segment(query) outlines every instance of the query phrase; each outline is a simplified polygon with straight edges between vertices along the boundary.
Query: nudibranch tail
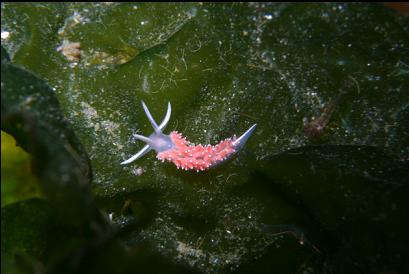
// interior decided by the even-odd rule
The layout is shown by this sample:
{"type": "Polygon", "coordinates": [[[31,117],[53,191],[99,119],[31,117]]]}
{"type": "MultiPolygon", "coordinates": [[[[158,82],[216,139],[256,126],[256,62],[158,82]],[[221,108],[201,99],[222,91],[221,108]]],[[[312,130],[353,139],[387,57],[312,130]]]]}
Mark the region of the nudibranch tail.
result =
{"type": "Polygon", "coordinates": [[[148,137],[140,135],[133,136],[147,144],[136,154],[127,160],[123,161],[121,164],[128,164],[140,158],[152,149],[157,152],[157,158],[162,161],[169,161],[173,163],[180,169],[202,171],[217,165],[229,158],[242,149],[244,145],[255,130],[256,124],[252,125],[247,131],[238,138],[235,136],[224,140],[215,145],[194,145],[187,141],[180,133],[173,131],[168,135],[162,134],[162,129],[166,126],[170,119],[171,111],[171,106],[169,101],[167,113],[159,127],[144,102],[142,101],[143,108],[155,132],[148,137]]]}
{"type": "Polygon", "coordinates": [[[257,124],[254,124],[244,133],[238,138],[237,139],[233,141],[233,144],[238,150],[242,148],[254,131],[256,127],[257,124]]]}

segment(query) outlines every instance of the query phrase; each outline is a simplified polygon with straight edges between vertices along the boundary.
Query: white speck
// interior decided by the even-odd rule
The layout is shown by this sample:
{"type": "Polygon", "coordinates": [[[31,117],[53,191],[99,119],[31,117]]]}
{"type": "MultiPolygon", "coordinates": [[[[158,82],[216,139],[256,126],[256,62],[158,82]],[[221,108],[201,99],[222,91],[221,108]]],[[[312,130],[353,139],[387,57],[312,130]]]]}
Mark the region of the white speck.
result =
{"type": "Polygon", "coordinates": [[[265,14],[264,17],[265,19],[270,20],[273,18],[272,14],[268,13],[269,14],[265,14]]]}
{"type": "Polygon", "coordinates": [[[58,47],[55,49],[60,52],[66,57],[68,61],[73,62],[78,62],[81,56],[81,52],[80,47],[81,47],[80,42],[71,42],[67,40],[64,40],[62,44],[58,47]]]}
{"type": "Polygon", "coordinates": [[[131,171],[134,175],[139,176],[143,174],[144,172],[144,171],[142,167],[137,167],[139,168],[136,168],[131,171]]]}
{"type": "Polygon", "coordinates": [[[10,32],[6,31],[2,31],[1,34],[1,39],[5,39],[9,38],[10,34],[10,32]]]}
{"type": "MultiPolygon", "coordinates": [[[[119,128],[119,126],[118,124],[111,121],[105,120],[107,121],[102,121],[101,124],[104,128],[111,136],[115,136],[118,135],[117,132],[119,128]]],[[[118,148],[120,149],[119,146],[118,148]]]]}
{"type": "Polygon", "coordinates": [[[149,93],[150,87],[150,85],[148,79],[148,75],[145,74],[143,78],[142,86],[142,90],[146,93],[149,93]]]}
{"type": "Polygon", "coordinates": [[[82,112],[88,119],[95,118],[99,118],[98,114],[95,108],[91,107],[88,103],[84,102],[81,102],[81,106],[83,107],[82,112]]]}
{"type": "Polygon", "coordinates": [[[193,8],[189,11],[187,12],[188,18],[191,18],[196,16],[197,14],[197,8],[193,7],[195,8],[193,8]]]}

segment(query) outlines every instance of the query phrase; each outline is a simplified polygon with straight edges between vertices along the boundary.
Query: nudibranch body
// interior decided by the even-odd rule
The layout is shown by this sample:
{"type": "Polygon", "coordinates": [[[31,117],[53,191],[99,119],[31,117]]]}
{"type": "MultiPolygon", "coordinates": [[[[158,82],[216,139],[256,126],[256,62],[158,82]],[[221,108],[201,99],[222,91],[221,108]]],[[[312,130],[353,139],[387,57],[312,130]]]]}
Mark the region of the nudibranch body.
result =
{"type": "Polygon", "coordinates": [[[256,124],[250,127],[244,134],[237,138],[235,136],[224,140],[215,145],[193,145],[188,141],[179,133],[175,131],[166,136],[162,131],[170,120],[171,110],[171,105],[169,101],[168,108],[165,117],[160,125],[156,123],[144,102],[142,101],[143,108],[151,124],[154,129],[154,133],[147,137],[140,135],[134,135],[135,138],[145,142],[146,144],[139,152],[127,160],[123,161],[122,165],[128,164],[140,158],[152,149],[157,152],[157,158],[163,162],[168,161],[172,162],[179,168],[186,170],[191,170],[202,171],[211,168],[229,158],[239,151],[244,145],[255,129],[256,124]]]}

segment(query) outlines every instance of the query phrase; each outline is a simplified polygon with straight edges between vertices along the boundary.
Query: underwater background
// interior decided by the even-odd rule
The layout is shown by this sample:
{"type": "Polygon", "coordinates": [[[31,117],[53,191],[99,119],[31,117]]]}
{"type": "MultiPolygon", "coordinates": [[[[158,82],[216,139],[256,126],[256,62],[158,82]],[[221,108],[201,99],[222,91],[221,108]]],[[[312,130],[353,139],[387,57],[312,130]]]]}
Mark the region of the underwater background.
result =
{"type": "Polygon", "coordinates": [[[409,20],[407,15],[380,4],[356,3],[105,3],[1,3],[1,273],[376,273],[409,273],[409,59],[409,20]],[[119,165],[144,146],[134,134],[149,135],[153,130],[141,106],[141,99],[146,103],[157,122],[165,116],[167,101],[172,103],[172,115],[165,133],[177,130],[195,144],[215,144],[228,137],[241,134],[255,123],[257,128],[244,147],[235,157],[207,171],[185,171],[157,160],[154,151],[126,166],[119,165]]]}

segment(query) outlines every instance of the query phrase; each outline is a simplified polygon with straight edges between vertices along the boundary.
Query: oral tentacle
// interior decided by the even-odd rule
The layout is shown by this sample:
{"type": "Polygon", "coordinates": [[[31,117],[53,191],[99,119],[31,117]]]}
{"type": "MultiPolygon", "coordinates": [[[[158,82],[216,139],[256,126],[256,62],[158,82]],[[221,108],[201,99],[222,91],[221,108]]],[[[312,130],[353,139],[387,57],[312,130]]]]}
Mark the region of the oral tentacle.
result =
{"type": "Polygon", "coordinates": [[[125,165],[130,163],[140,158],[153,149],[149,145],[145,145],[143,148],[130,158],[120,163],[121,165],[125,165]]]}
{"type": "Polygon", "coordinates": [[[151,142],[151,139],[147,137],[141,135],[135,134],[133,136],[137,139],[142,141],[148,144],[152,143],[151,142]]]}

